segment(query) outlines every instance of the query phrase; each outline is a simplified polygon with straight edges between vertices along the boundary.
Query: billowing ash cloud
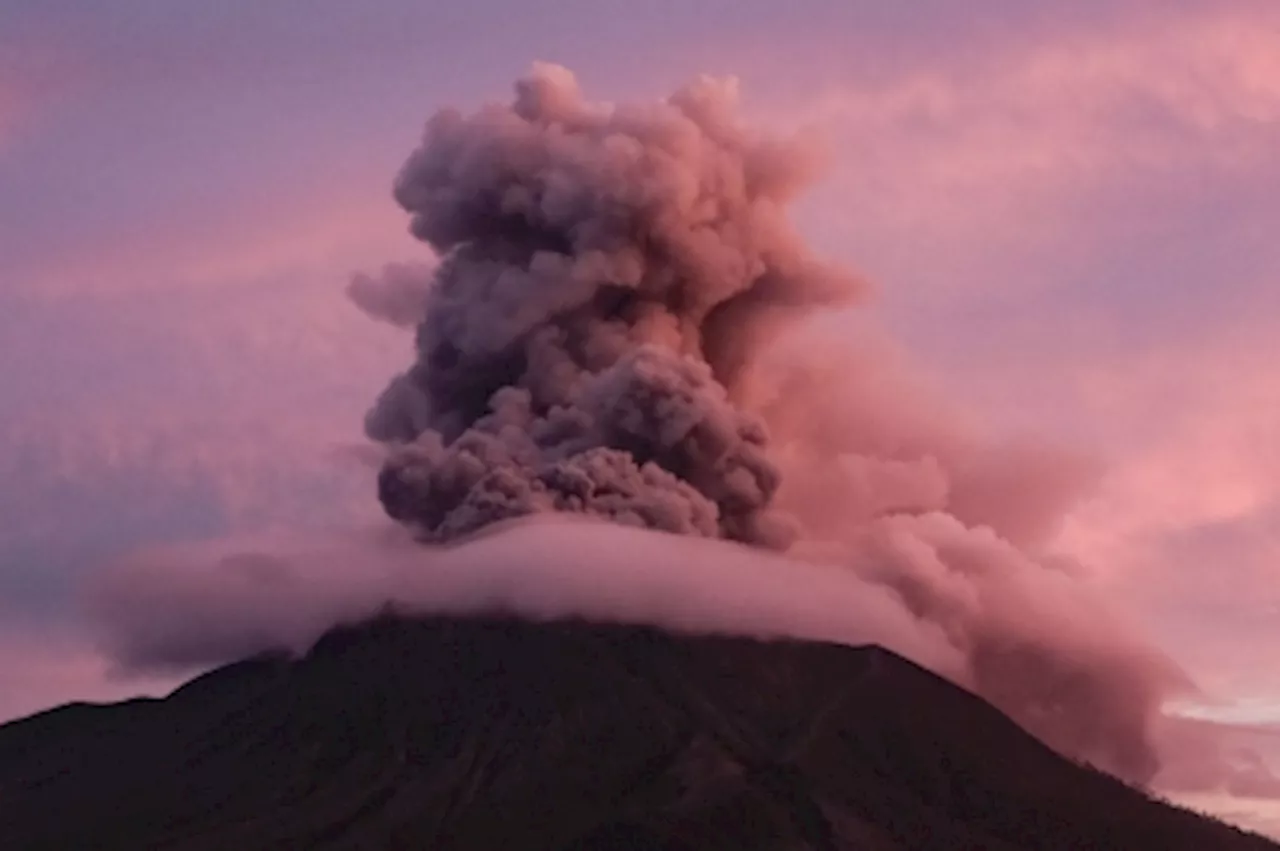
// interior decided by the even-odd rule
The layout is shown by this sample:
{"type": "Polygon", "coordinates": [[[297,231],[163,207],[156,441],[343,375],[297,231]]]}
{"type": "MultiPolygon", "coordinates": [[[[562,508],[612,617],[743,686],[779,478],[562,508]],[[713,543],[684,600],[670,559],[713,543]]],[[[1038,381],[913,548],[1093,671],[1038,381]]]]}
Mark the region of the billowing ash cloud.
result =
{"type": "Polygon", "coordinates": [[[513,105],[436,114],[396,183],[396,197],[440,260],[431,278],[393,268],[353,283],[351,296],[369,312],[402,323],[418,316],[415,363],[386,389],[367,417],[367,432],[388,449],[378,486],[386,511],[430,544],[393,557],[336,547],[332,556],[230,558],[217,570],[163,572],[153,559],[120,577],[100,608],[119,655],[127,660],[208,662],[282,639],[309,640],[324,626],[394,598],[423,611],[507,610],[534,616],[618,619],[683,629],[884,641],[968,684],[1056,748],[1137,781],[1149,780],[1158,766],[1150,728],[1166,697],[1187,685],[1179,671],[1087,590],[1082,569],[1052,549],[1058,527],[1099,473],[1093,464],[1030,439],[1011,444],[988,440],[925,386],[862,310],[814,310],[846,303],[859,289],[852,277],[817,262],[785,221],[785,208],[812,170],[813,159],[801,145],[755,137],[735,120],[731,85],[702,80],[660,103],[606,108],[585,102],[568,71],[541,65],[519,85],[513,105]],[[498,531],[469,540],[498,521],[549,513],[587,515],[613,524],[498,531]]]}
{"type": "Polygon", "coordinates": [[[515,102],[465,115],[448,109],[434,116],[396,183],[395,197],[412,216],[412,231],[442,257],[417,334],[417,361],[382,394],[366,423],[374,439],[403,443],[380,475],[380,496],[388,512],[433,540],[448,540],[497,520],[542,512],[577,512],[664,531],[785,546],[792,531],[769,507],[780,482],[762,421],[731,398],[757,339],[779,315],[846,300],[858,289],[853,278],[812,258],[785,219],[785,207],[812,172],[813,156],[799,144],[754,137],[736,122],[733,85],[703,79],[658,104],[609,108],[586,102],[569,71],[542,64],[517,85],[515,102]]]}

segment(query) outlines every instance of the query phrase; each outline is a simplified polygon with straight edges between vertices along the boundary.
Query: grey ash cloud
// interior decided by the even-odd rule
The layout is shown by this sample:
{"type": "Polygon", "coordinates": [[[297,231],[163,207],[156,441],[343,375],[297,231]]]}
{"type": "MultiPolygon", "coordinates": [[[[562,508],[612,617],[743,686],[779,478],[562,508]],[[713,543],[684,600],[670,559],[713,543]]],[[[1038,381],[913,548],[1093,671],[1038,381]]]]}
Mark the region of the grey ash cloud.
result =
{"type": "MultiPolygon", "coordinates": [[[[733,83],[701,79],[662,102],[611,108],[586,101],[571,74],[558,66],[539,65],[517,85],[514,101],[465,114],[448,109],[435,114],[396,182],[395,198],[412,216],[412,232],[441,256],[416,334],[417,360],[381,396],[365,423],[370,437],[397,445],[378,481],[386,511],[432,540],[448,540],[497,520],[549,511],[585,513],[629,525],[785,548],[794,531],[771,506],[781,475],[769,455],[767,430],[759,416],[735,402],[734,393],[760,336],[786,315],[849,300],[861,289],[854,277],[813,257],[787,222],[785,207],[813,174],[814,154],[798,142],[757,137],[738,124],[733,83]]],[[[374,291],[367,278],[358,292],[374,291]]]]}

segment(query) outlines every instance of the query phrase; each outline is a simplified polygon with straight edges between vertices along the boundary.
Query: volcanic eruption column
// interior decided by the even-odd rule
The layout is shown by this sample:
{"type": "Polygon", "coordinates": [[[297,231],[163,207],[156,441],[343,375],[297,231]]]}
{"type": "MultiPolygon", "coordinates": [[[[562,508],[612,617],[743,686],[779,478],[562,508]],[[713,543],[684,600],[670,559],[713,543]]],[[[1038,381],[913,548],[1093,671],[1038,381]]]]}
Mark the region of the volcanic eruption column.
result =
{"type": "Polygon", "coordinates": [[[841,419],[831,399],[860,393],[833,379],[814,389],[817,372],[804,370],[762,395],[759,358],[788,326],[818,309],[855,302],[863,289],[856,278],[814,258],[786,220],[784,209],[815,173],[818,158],[802,143],[754,136],[737,123],[734,84],[702,78],[661,103],[612,107],[585,102],[568,70],[542,64],[517,84],[514,104],[436,113],[395,184],[395,198],[412,216],[412,231],[441,258],[412,310],[413,269],[389,267],[381,278],[357,278],[351,295],[368,309],[401,324],[418,315],[415,363],[387,387],[367,416],[366,431],[390,451],[377,481],[384,509],[429,542],[449,542],[496,521],[543,512],[572,512],[677,534],[716,537],[782,551],[813,537],[825,514],[852,569],[893,589],[917,617],[940,627],[969,660],[974,687],[1061,749],[1144,781],[1156,769],[1145,728],[1176,675],[1150,650],[1077,600],[1069,579],[1037,553],[1076,485],[1038,453],[984,456],[925,423],[929,416],[881,411],[865,392],[841,419]],[[788,439],[772,452],[765,419],[788,439]],[[779,458],[796,488],[784,499],[779,458]],[[827,490],[818,500],[803,491],[822,480],[827,490]],[[868,435],[868,422],[879,418],[882,435],[868,435]]]}
{"type": "Polygon", "coordinates": [[[704,79],[659,105],[606,109],[584,103],[569,72],[541,65],[519,87],[513,107],[488,107],[469,117],[448,110],[436,115],[396,183],[396,199],[413,215],[412,230],[442,257],[417,335],[417,362],[387,389],[366,421],[370,437],[401,444],[379,477],[381,500],[391,516],[414,525],[431,540],[446,540],[502,518],[546,511],[580,512],[675,533],[720,537],[784,549],[791,536],[789,524],[769,507],[780,481],[762,420],[732,399],[752,344],[779,313],[838,302],[858,291],[854,279],[812,258],[784,218],[785,204],[803,184],[814,158],[799,146],[754,140],[735,123],[732,86],[704,79]]]}

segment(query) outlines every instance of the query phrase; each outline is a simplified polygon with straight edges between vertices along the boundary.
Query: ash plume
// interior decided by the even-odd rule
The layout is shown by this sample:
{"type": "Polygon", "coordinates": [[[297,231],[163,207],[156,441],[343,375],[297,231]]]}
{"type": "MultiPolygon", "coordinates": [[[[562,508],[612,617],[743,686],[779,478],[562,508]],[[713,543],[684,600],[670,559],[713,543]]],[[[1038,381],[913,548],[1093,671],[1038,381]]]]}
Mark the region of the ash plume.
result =
{"type": "Polygon", "coordinates": [[[367,312],[401,326],[417,319],[414,362],[383,391],[366,418],[366,432],[387,451],[377,482],[381,503],[419,542],[408,550],[335,546],[333,555],[222,554],[216,570],[182,565],[167,579],[163,557],[122,573],[98,610],[124,661],[208,661],[280,640],[309,641],[327,625],[397,599],[425,612],[499,611],[549,618],[581,616],[682,629],[884,641],[977,691],[1058,750],[1142,783],[1159,768],[1150,726],[1166,698],[1189,687],[1182,673],[1088,589],[1081,568],[1053,548],[1058,527],[1100,474],[1095,464],[1035,440],[993,441],[928,387],[856,303],[863,289],[854,276],[816,260],[786,221],[786,207],[814,173],[815,157],[806,145],[754,135],[737,121],[733,85],[702,79],[659,103],[607,107],[587,102],[567,70],[537,65],[510,104],[436,114],[396,182],[395,196],[439,261],[431,273],[395,267],[353,282],[348,294],[367,312]],[[529,528],[499,522],[553,514],[610,523],[529,528]]]}
{"type": "Polygon", "coordinates": [[[793,530],[769,506],[781,480],[760,417],[732,401],[757,339],[781,316],[847,300],[859,290],[855,278],[812,257],[785,218],[785,208],[813,171],[814,155],[801,144],[753,136],[736,121],[734,85],[704,78],[655,105],[605,107],[585,101],[569,71],[540,64],[517,87],[513,104],[488,106],[469,116],[449,109],[435,115],[395,183],[395,198],[412,215],[412,231],[441,257],[417,332],[415,364],[385,391],[366,420],[369,436],[401,445],[382,471],[378,491],[388,514],[414,526],[428,540],[447,541],[497,520],[550,511],[583,513],[657,530],[785,547],[793,530]]]}
{"type": "Polygon", "coordinates": [[[966,661],[968,683],[1058,749],[1143,782],[1158,769],[1148,730],[1165,696],[1186,683],[1175,667],[1128,630],[1069,576],[1070,564],[1050,549],[1058,524],[1098,475],[1093,464],[1033,441],[1007,445],[985,441],[914,378],[890,342],[848,310],[822,334],[811,318],[857,302],[863,289],[854,276],[816,260],[786,220],[786,207],[815,173],[816,158],[806,145],[754,135],[737,121],[734,84],[701,79],[660,103],[606,107],[587,102],[569,71],[541,64],[517,85],[514,101],[465,114],[449,109],[434,115],[395,184],[395,198],[411,215],[411,230],[442,259],[426,292],[413,365],[386,389],[365,421],[368,435],[391,446],[378,485],[384,509],[428,542],[450,542],[500,520],[549,512],[578,513],[663,532],[733,540],[842,566],[861,583],[889,589],[915,617],[940,629],[966,661]]]}

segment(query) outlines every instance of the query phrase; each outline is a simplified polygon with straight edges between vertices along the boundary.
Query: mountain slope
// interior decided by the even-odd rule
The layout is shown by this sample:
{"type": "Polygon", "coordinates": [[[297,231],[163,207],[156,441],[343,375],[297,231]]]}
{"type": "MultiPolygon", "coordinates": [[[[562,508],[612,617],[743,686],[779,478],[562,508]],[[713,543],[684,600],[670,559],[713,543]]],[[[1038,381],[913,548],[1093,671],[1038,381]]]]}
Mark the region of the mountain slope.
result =
{"type": "Polygon", "coordinates": [[[577,624],[535,625],[508,620],[384,620],[331,632],[303,659],[262,658],[228,666],[192,681],[163,700],[142,700],[107,706],[72,705],[0,727],[0,835],[4,849],[503,849],[661,849],[665,851],[800,849],[1276,849],[1267,841],[1149,800],[1113,779],[1062,760],[979,699],[883,649],[722,638],[678,638],[642,628],[577,624]]]}

